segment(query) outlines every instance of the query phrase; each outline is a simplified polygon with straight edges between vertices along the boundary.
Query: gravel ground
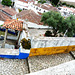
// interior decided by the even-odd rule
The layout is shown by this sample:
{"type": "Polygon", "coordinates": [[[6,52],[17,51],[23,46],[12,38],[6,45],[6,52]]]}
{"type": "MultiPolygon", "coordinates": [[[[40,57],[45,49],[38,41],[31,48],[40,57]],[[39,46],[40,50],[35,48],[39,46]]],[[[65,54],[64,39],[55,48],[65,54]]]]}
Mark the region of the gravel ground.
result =
{"type": "Polygon", "coordinates": [[[36,37],[40,36],[44,36],[44,35],[47,30],[48,29],[30,29],[28,30],[31,37],[32,36],[36,36],[36,37]]]}
{"type": "Polygon", "coordinates": [[[24,75],[28,73],[28,69],[27,65],[26,60],[22,59],[23,60],[17,59],[0,59],[0,75],[24,75]]]}
{"type": "Polygon", "coordinates": [[[39,56],[29,57],[28,59],[30,70],[30,72],[34,72],[45,69],[51,67],[64,63],[69,61],[74,60],[70,54],[68,53],[66,54],[58,54],[46,56],[39,56]]]}

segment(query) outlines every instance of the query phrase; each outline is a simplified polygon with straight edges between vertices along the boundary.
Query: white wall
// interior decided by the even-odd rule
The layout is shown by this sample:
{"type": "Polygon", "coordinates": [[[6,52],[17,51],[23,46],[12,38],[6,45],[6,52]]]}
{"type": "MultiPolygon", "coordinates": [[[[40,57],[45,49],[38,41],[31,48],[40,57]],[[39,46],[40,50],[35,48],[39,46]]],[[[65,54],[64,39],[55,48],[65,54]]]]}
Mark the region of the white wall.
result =
{"type": "Polygon", "coordinates": [[[39,38],[32,38],[31,41],[31,47],[33,48],[37,48],[50,47],[63,46],[75,45],[75,38],[71,37],[41,37],[39,38]]]}
{"type": "Polygon", "coordinates": [[[20,46],[20,41],[24,38],[26,38],[26,34],[24,30],[23,30],[20,36],[18,43],[20,46]]]}
{"type": "MultiPolygon", "coordinates": [[[[15,6],[14,4],[15,9],[19,8],[20,9],[24,9],[22,8],[26,9],[30,9],[34,11],[35,13],[40,12],[40,13],[44,13],[45,12],[43,11],[48,12],[48,10],[46,10],[40,7],[33,5],[34,4],[29,2],[27,3],[19,1],[15,1],[15,6]],[[35,8],[39,7],[38,8],[38,9],[35,8]]],[[[38,3],[36,2],[35,2],[36,4],[38,3]]]]}
{"type": "Polygon", "coordinates": [[[17,8],[22,9],[25,8],[23,9],[28,9],[28,3],[27,3],[20,1],[16,0],[15,3],[14,7],[17,8]]]}

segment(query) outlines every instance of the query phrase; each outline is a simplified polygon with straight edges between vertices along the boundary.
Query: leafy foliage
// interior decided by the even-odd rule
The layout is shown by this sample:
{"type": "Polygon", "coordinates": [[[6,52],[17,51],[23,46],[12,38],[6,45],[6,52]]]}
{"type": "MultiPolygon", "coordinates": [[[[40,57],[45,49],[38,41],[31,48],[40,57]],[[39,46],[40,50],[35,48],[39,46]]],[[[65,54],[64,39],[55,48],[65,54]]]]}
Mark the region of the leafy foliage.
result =
{"type": "Polygon", "coordinates": [[[45,0],[41,0],[39,1],[38,2],[38,3],[42,3],[43,4],[47,2],[45,0]]]}
{"type": "Polygon", "coordinates": [[[2,4],[7,6],[11,6],[12,2],[11,0],[2,0],[1,4],[2,2],[2,4]]]}
{"type": "Polygon", "coordinates": [[[24,37],[21,41],[21,44],[24,49],[30,49],[31,47],[30,41],[25,39],[24,37]]]}
{"type": "Polygon", "coordinates": [[[63,25],[63,27],[64,31],[62,31],[67,33],[65,34],[70,37],[72,37],[75,33],[75,16],[73,15],[72,15],[68,17],[64,20],[63,25]],[[65,31],[65,30],[66,30],[67,31],[65,31]]]}
{"type": "Polygon", "coordinates": [[[42,22],[46,25],[50,26],[51,28],[52,26],[54,36],[56,36],[59,32],[63,32],[61,31],[62,27],[62,24],[64,20],[64,19],[61,15],[61,14],[57,12],[52,11],[50,12],[43,13],[41,21],[42,22]]]}
{"type": "Polygon", "coordinates": [[[22,9],[18,9],[20,13],[22,10],[22,9]]]}
{"type": "Polygon", "coordinates": [[[59,0],[50,0],[52,5],[55,6],[58,4],[59,0]]]}
{"type": "Polygon", "coordinates": [[[70,16],[65,19],[62,17],[60,13],[52,11],[44,13],[43,14],[41,20],[42,23],[43,21],[44,25],[49,25],[47,26],[52,27],[53,33],[52,31],[53,35],[51,36],[55,36],[54,37],[58,35],[56,34],[63,33],[61,34],[65,34],[69,37],[72,37],[75,33],[75,16],[73,15],[70,16]]]}

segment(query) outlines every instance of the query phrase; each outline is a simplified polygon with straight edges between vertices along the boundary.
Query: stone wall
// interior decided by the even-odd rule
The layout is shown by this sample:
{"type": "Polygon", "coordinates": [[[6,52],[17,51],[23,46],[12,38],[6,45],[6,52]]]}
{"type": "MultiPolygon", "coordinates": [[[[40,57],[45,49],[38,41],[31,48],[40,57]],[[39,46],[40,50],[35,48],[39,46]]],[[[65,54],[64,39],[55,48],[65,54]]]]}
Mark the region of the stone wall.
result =
{"type": "Polygon", "coordinates": [[[75,45],[75,38],[73,37],[41,37],[39,38],[32,38],[31,41],[31,47],[34,48],[39,48],[50,47],[63,46],[75,45]]]}

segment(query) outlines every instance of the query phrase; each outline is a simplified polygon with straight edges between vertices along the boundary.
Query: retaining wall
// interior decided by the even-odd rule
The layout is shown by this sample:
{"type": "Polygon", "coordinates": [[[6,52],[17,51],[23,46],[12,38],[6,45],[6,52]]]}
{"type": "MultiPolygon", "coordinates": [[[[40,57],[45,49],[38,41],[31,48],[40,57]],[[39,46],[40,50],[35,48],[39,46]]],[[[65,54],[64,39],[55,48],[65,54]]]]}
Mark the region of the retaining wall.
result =
{"type": "Polygon", "coordinates": [[[32,56],[45,55],[49,55],[59,53],[67,53],[71,51],[75,51],[75,38],[70,37],[72,38],[68,37],[47,37],[43,38],[35,38],[31,40],[31,47],[32,47],[30,51],[30,55],[28,56],[32,56]]]}

